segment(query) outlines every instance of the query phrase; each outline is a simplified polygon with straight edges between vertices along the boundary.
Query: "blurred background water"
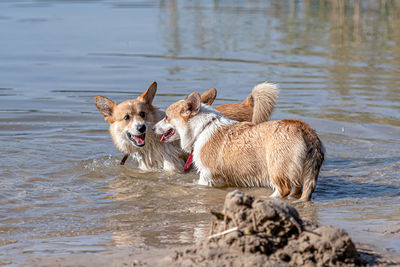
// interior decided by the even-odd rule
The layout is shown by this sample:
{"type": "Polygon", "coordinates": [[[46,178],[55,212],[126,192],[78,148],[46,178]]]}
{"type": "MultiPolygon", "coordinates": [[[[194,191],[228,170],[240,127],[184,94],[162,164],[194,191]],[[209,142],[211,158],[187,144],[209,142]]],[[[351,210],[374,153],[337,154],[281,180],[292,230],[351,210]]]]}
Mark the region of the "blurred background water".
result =
{"type": "MultiPolygon", "coordinates": [[[[93,103],[94,95],[103,95],[117,101],[135,98],[155,79],[160,86],[154,103],[163,108],[194,90],[203,91],[215,86],[218,90],[216,105],[242,101],[256,84],[263,81],[279,83],[281,91],[272,119],[301,118],[317,130],[327,149],[327,156],[312,203],[296,205],[302,216],[320,224],[330,224],[347,229],[354,240],[400,255],[400,0],[386,0],[224,1],[161,1],[1,0],[0,8],[0,264],[23,264],[28,258],[72,254],[88,254],[119,250],[133,250],[145,247],[156,248],[190,244],[199,240],[207,233],[210,218],[209,209],[221,209],[225,195],[233,188],[218,189],[200,186],[193,183],[196,173],[167,175],[161,172],[146,173],[138,170],[131,159],[125,167],[118,164],[122,156],[114,147],[107,132],[107,125],[93,103]]],[[[265,198],[271,193],[269,189],[242,189],[251,194],[265,198]]]]}

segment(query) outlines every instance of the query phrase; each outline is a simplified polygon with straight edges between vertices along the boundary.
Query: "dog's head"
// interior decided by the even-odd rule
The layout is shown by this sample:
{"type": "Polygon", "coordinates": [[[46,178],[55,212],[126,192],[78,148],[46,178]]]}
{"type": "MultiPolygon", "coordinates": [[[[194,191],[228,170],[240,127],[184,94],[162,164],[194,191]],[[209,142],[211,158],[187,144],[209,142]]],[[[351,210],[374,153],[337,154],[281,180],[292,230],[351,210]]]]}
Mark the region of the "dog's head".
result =
{"type": "Polygon", "coordinates": [[[157,90],[157,83],[153,82],[144,93],[134,100],[127,100],[119,104],[103,96],[95,96],[95,102],[96,106],[100,112],[110,124],[110,133],[116,146],[121,152],[128,153],[133,152],[135,148],[139,148],[144,146],[146,142],[146,134],[149,128],[159,119],[157,115],[157,108],[151,105],[157,90]]]}
{"type": "MultiPolygon", "coordinates": [[[[182,109],[182,103],[186,103],[183,107],[190,108],[193,104],[188,104],[189,96],[182,102],[180,101],[172,105],[168,108],[170,111],[170,117],[166,114],[165,118],[153,126],[153,131],[157,134],[162,136],[160,142],[171,142],[175,141],[180,140],[179,132],[175,128],[171,122],[172,116],[176,114],[179,114],[184,111],[182,109]],[[178,109],[180,110],[177,113],[176,110],[178,109]]],[[[212,88],[200,95],[200,102],[208,105],[212,105],[217,95],[217,90],[214,88],[212,88]]],[[[197,98],[190,98],[191,101],[197,101],[197,98]]],[[[182,117],[183,120],[188,119],[187,115],[187,117],[182,117]]],[[[186,114],[187,114],[188,110],[185,110],[186,114]]],[[[198,103],[195,104],[198,105],[198,103]]]]}
{"type": "Polygon", "coordinates": [[[202,121],[193,119],[200,113],[202,101],[210,104],[214,101],[216,94],[216,89],[211,89],[206,92],[207,96],[202,98],[202,97],[198,92],[194,92],[187,96],[185,100],[178,101],[167,108],[164,119],[163,119],[153,126],[153,129],[156,134],[162,135],[161,142],[172,142],[181,139],[181,148],[187,152],[191,152],[191,148],[189,144],[195,139],[196,128],[201,127],[202,121]]]}

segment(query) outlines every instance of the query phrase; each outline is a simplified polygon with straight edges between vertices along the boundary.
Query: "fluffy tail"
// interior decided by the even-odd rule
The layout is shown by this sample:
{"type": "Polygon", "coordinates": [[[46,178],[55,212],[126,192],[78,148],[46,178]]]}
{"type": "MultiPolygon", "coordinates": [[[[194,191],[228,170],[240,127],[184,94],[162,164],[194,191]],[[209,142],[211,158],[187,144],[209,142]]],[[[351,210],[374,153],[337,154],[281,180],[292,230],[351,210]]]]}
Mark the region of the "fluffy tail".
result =
{"type": "Polygon", "coordinates": [[[266,82],[265,82],[255,86],[250,94],[248,95],[247,100],[253,107],[252,122],[257,124],[263,122],[268,121],[269,118],[275,106],[276,100],[279,94],[278,85],[266,82]]]}

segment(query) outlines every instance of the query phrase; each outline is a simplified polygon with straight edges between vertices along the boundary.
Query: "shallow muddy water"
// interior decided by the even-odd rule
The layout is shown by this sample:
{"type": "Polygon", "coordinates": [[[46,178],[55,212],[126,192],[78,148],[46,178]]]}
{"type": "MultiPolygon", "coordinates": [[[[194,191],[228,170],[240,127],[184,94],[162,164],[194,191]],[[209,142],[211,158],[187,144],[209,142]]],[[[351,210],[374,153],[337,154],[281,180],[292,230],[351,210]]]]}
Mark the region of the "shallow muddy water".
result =
{"type": "MultiPolygon", "coordinates": [[[[171,174],[139,171],[131,159],[125,166],[118,165],[122,155],[115,149],[107,132],[107,124],[94,105],[94,95],[102,95],[117,101],[135,98],[154,80],[158,81],[159,89],[154,103],[163,108],[194,90],[202,91],[215,86],[219,90],[216,105],[244,100],[254,85],[265,80],[280,84],[281,92],[272,119],[299,118],[308,122],[319,134],[326,147],[327,155],[312,202],[295,205],[302,216],[324,225],[331,224],[346,229],[355,241],[400,254],[400,1],[212,1],[61,1],[0,1],[0,264],[22,264],[31,258],[71,254],[97,255],[103,251],[136,250],[144,247],[159,248],[190,244],[199,240],[207,234],[210,218],[209,209],[221,209],[225,195],[233,188],[210,188],[194,184],[197,174],[171,174]]],[[[248,193],[265,198],[272,192],[268,189],[242,189],[248,193]]]]}

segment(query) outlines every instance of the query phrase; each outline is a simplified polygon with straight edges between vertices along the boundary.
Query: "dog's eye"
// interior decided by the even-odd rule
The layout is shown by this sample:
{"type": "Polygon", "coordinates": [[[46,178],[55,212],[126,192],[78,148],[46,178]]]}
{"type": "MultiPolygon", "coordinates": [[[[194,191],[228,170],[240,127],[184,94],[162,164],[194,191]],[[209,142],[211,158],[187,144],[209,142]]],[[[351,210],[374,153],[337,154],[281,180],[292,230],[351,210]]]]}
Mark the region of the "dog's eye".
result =
{"type": "Polygon", "coordinates": [[[165,120],[168,120],[168,116],[166,114],[165,116],[165,120]]]}
{"type": "Polygon", "coordinates": [[[144,113],[143,111],[139,113],[140,117],[145,118],[145,114],[146,116],[145,111],[144,113]]]}
{"type": "Polygon", "coordinates": [[[129,115],[125,115],[124,120],[130,120],[130,116],[129,115]]]}

